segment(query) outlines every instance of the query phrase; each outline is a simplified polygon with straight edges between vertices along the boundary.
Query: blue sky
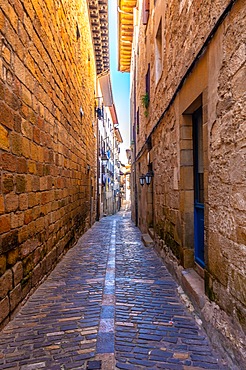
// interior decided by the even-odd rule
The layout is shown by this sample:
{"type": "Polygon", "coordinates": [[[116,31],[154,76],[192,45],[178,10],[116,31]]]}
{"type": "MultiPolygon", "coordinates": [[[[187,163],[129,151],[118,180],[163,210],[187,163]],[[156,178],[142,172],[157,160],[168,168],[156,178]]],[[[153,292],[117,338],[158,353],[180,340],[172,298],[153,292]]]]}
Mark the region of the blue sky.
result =
{"type": "Polygon", "coordinates": [[[129,126],[130,120],[130,106],[129,102],[130,82],[130,73],[123,73],[118,71],[118,33],[117,20],[118,22],[117,6],[118,0],[108,0],[109,10],[109,33],[110,55],[110,66],[113,95],[115,105],[118,119],[119,123],[119,128],[123,139],[123,143],[121,146],[121,154],[120,158],[123,163],[126,164],[126,159],[125,150],[130,147],[130,130],[129,126]]]}

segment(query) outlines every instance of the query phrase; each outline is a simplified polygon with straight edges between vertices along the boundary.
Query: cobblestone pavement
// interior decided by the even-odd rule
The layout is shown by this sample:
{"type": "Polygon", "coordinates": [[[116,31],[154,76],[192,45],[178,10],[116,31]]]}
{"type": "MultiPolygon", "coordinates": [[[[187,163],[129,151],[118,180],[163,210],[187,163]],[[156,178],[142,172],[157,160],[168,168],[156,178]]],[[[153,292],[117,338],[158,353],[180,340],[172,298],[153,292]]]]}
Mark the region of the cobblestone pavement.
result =
{"type": "Polygon", "coordinates": [[[106,370],[121,369],[229,369],[212,348],[204,332],[198,325],[179,298],[176,284],[154,251],[143,246],[140,232],[130,221],[130,213],[121,212],[116,215],[107,217],[98,222],[85,234],[80,239],[76,246],[70,250],[44,283],[36,291],[22,308],[17,315],[0,334],[0,369],[19,369],[23,370],[44,369],[102,369],[106,370]]]}

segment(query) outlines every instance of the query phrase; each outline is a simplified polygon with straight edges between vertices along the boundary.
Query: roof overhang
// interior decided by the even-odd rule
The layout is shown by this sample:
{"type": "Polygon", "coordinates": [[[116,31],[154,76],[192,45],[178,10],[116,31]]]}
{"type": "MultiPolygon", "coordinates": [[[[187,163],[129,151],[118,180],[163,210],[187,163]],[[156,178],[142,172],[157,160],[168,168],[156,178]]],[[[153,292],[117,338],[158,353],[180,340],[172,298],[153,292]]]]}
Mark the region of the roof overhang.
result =
{"type": "Polygon", "coordinates": [[[122,72],[130,72],[132,45],[134,27],[133,10],[136,6],[137,0],[118,0],[118,33],[119,37],[118,44],[118,70],[122,72]]]}
{"type": "Polygon", "coordinates": [[[117,140],[119,143],[123,143],[123,140],[120,132],[118,128],[115,128],[115,133],[117,140]]]}
{"type": "Polygon", "coordinates": [[[91,29],[95,54],[97,74],[100,74],[108,70],[109,70],[109,46],[108,23],[108,0],[86,0],[88,1],[91,29]]]}

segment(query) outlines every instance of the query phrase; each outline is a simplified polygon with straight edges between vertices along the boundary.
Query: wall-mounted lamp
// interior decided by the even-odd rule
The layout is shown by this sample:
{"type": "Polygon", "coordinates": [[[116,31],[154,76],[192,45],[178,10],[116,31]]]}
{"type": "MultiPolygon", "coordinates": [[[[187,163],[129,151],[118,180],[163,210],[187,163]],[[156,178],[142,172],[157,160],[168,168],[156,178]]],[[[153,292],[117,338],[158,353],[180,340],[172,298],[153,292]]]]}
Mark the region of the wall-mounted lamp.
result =
{"type": "Polygon", "coordinates": [[[149,171],[145,176],[145,180],[147,185],[150,185],[152,178],[154,174],[153,175],[153,171],[149,171]]]}
{"type": "Polygon", "coordinates": [[[139,178],[140,184],[142,187],[146,181],[147,186],[148,185],[150,185],[152,178],[154,174],[153,171],[150,171],[145,174],[147,175],[142,174],[139,178]]]}
{"type": "Polygon", "coordinates": [[[139,178],[140,184],[142,187],[144,185],[145,181],[145,175],[142,174],[139,178]]]}

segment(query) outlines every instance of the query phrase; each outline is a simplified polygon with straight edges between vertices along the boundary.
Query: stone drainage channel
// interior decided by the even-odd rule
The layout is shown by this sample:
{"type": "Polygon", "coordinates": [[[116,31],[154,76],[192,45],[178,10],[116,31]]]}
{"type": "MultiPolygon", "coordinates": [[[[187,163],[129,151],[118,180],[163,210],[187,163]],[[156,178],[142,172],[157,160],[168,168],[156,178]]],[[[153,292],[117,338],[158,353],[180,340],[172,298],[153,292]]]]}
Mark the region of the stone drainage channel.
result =
{"type": "Polygon", "coordinates": [[[111,238],[108,253],[108,257],[107,262],[105,279],[103,289],[103,295],[99,326],[97,341],[96,352],[96,360],[92,360],[87,362],[87,370],[97,369],[114,370],[115,368],[115,358],[114,354],[115,350],[114,345],[115,321],[115,259],[116,237],[116,220],[114,220],[112,224],[111,238]]]}

